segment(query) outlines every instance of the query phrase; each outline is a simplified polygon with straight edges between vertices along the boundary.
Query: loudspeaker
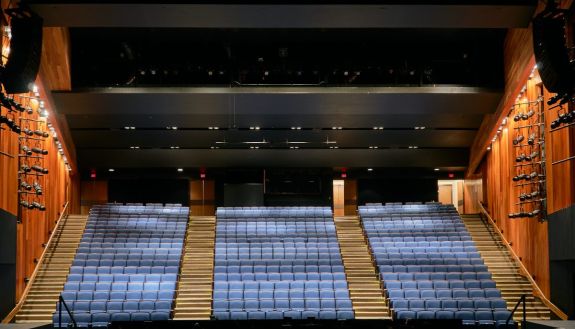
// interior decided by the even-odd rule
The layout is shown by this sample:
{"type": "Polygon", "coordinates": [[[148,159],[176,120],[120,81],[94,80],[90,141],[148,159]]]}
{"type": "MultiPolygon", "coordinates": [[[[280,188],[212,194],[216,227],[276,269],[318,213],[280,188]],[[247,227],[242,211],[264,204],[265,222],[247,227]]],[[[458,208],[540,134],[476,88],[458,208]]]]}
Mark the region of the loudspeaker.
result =
{"type": "Polygon", "coordinates": [[[24,93],[29,92],[38,72],[40,64],[42,47],[42,29],[43,21],[41,17],[26,8],[19,8],[15,9],[9,9],[5,12],[11,17],[10,24],[12,37],[10,41],[10,51],[6,65],[2,71],[1,80],[7,93],[11,94],[24,93]]]}
{"type": "Polygon", "coordinates": [[[545,10],[534,18],[533,23],[533,33],[534,51],[538,69],[544,86],[551,92],[565,95],[571,94],[575,83],[574,73],[566,43],[566,18],[562,10],[553,10],[549,11],[545,10]]]}

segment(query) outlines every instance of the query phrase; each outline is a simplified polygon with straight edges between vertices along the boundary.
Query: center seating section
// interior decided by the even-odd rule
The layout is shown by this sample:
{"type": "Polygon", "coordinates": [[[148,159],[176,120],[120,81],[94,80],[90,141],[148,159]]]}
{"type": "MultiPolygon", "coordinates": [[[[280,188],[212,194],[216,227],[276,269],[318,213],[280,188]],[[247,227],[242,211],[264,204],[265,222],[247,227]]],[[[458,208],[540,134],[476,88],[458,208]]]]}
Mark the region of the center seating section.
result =
{"type": "Polygon", "coordinates": [[[359,212],[387,296],[395,319],[462,319],[464,324],[475,325],[504,325],[510,314],[503,299],[474,244],[459,215],[453,206],[435,203],[425,204],[394,204],[361,206],[359,212]]]}
{"type": "Polygon", "coordinates": [[[326,319],[353,319],[354,315],[348,289],[331,209],[320,207],[249,207],[245,208],[218,208],[217,215],[213,305],[213,316],[219,320],[305,319],[309,318],[326,319]]]}
{"type": "MultiPolygon", "coordinates": [[[[83,236],[61,295],[72,312],[78,326],[107,326],[110,321],[129,321],[166,320],[170,318],[178,276],[189,212],[189,208],[171,204],[149,204],[145,206],[135,204],[123,205],[109,204],[95,206],[91,209],[83,236]]],[[[66,326],[72,321],[64,310],[62,316],[62,326],[66,326]]],[[[54,327],[60,322],[58,308],[53,317],[54,327]]]]}

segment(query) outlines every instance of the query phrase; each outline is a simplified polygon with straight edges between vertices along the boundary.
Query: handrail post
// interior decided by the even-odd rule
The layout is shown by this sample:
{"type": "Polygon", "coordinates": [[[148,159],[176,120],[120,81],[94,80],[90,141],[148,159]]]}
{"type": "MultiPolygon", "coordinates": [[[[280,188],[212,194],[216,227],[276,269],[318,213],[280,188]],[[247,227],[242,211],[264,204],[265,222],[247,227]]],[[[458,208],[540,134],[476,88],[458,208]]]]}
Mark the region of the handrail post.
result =
{"type": "Polygon", "coordinates": [[[61,328],[61,316],[62,310],[61,306],[63,305],[66,309],[67,312],[70,317],[71,322],[72,321],[74,328],[76,328],[78,327],[73,315],[65,302],[62,296],[60,294],[59,299],[60,306],[59,313],[59,325],[61,328]]]}
{"type": "Polygon", "coordinates": [[[61,328],[62,320],[62,298],[63,297],[59,296],[58,307],[59,305],[59,313],[58,328],[61,328]]]}
{"type": "Polygon", "coordinates": [[[522,329],[525,329],[527,327],[526,316],[526,295],[524,294],[521,299],[522,299],[523,303],[523,312],[522,317],[523,315],[522,322],[522,329]]]}

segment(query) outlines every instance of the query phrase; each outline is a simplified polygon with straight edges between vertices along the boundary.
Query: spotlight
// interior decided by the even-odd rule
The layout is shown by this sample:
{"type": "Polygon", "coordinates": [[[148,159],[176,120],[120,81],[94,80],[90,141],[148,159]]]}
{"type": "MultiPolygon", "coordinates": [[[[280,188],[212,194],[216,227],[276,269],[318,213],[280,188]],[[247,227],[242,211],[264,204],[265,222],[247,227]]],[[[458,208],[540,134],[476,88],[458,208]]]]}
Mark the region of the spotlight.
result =
{"type": "Polygon", "coordinates": [[[368,173],[369,172],[372,172],[373,170],[373,168],[367,168],[368,173]]]}
{"type": "Polygon", "coordinates": [[[111,168],[107,170],[110,172],[114,172],[116,170],[112,168],[111,168]]]}
{"type": "Polygon", "coordinates": [[[177,168],[178,173],[179,172],[183,172],[183,168],[177,168]]]}
{"type": "Polygon", "coordinates": [[[440,171],[440,168],[435,168],[434,171],[440,171]]]}

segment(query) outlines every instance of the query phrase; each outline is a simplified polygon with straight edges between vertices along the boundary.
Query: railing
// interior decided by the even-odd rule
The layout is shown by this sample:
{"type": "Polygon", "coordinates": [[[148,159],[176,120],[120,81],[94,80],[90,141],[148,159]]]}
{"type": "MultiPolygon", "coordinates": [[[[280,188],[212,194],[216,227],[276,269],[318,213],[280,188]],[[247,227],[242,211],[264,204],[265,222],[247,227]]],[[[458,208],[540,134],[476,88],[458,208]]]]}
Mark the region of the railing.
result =
{"type": "Polygon", "coordinates": [[[531,284],[533,289],[533,295],[539,298],[543,303],[547,307],[558,317],[563,320],[568,320],[568,315],[566,314],[550,301],[547,298],[543,293],[533,278],[511,246],[510,244],[492,218],[482,204],[480,202],[480,207],[481,213],[487,220],[490,225],[491,225],[502,241],[517,264],[519,265],[521,274],[527,278],[531,284]]]}
{"type": "Polygon", "coordinates": [[[526,323],[526,296],[524,293],[511,312],[505,323],[505,328],[508,328],[509,323],[513,318],[513,316],[517,309],[521,303],[523,304],[522,313],[522,319],[521,328],[525,329],[526,323]]]}
{"type": "MultiPolygon", "coordinates": [[[[62,328],[62,307],[63,305],[65,309],[69,316],[74,328],[78,327],[73,315],[68,306],[61,295],[59,296],[58,307],[58,328],[62,328]]],[[[68,323],[66,323],[66,327],[68,327],[68,323]]]]}
{"type": "Polygon", "coordinates": [[[59,227],[63,221],[62,219],[68,216],[68,203],[67,201],[60,216],[56,223],[48,241],[45,245],[46,246],[43,251],[30,278],[27,283],[26,287],[20,299],[16,305],[13,309],[2,321],[2,323],[10,323],[18,312],[22,307],[25,301],[35,279],[38,273],[45,258],[50,245],[55,237],[59,227]]]}

